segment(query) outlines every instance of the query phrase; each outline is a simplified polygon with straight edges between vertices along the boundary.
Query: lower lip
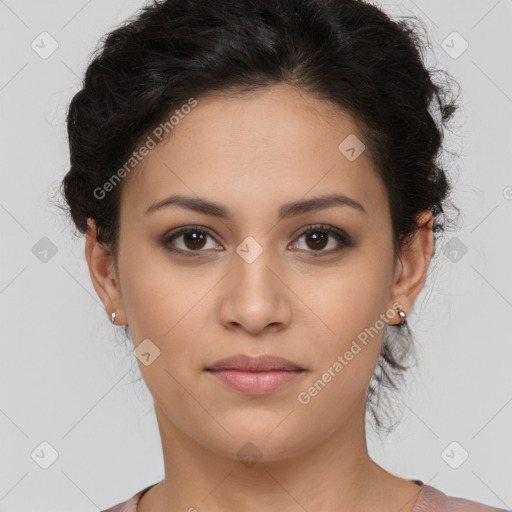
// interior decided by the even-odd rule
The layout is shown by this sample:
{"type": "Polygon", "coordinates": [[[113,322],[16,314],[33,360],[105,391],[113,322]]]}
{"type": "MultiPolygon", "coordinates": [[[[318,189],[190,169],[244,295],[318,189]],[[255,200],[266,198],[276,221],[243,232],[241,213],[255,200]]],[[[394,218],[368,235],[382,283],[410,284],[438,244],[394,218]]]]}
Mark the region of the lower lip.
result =
{"type": "Polygon", "coordinates": [[[254,372],[238,370],[209,370],[209,372],[231,388],[248,395],[261,395],[270,393],[283,386],[300,375],[303,371],[276,371],[278,370],[254,372]]]}

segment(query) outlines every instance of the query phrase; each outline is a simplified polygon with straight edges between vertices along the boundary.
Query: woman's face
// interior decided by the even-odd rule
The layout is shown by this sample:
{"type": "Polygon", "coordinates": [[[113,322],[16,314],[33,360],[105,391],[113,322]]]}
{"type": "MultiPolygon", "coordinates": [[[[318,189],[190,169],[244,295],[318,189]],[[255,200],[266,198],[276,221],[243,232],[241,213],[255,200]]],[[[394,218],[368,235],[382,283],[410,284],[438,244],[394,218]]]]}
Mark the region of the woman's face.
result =
{"type": "MultiPolygon", "coordinates": [[[[109,303],[117,313],[116,324],[128,323],[143,377],[153,396],[161,428],[170,435],[184,436],[213,452],[235,458],[245,451],[261,451],[262,460],[284,459],[309,450],[329,438],[362,427],[367,386],[377,363],[386,323],[396,324],[399,320],[392,306],[398,299],[406,313],[422,282],[407,296],[408,279],[426,272],[425,261],[402,276],[403,265],[393,262],[391,221],[386,191],[373,168],[368,149],[363,151],[358,130],[351,117],[335,113],[330,104],[281,84],[247,97],[215,96],[197,99],[197,104],[175,124],[169,139],[152,150],[125,179],[122,192],[117,288],[110,288],[109,303]],[[292,378],[272,391],[265,387],[268,377],[261,378],[261,387],[250,383],[244,392],[227,385],[217,374],[207,370],[218,360],[238,355],[271,355],[285,358],[304,371],[285,374],[292,378]],[[151,209],[172,196],[183,196],[183,201],[151,209]],[[190,233],[171,235],[182,227],[191,227],[190,233]],[[320,198],[330,198],[323,207],[313,208],[320,198]],[[309,234],[304,234],[311,226],[320,225],[309,234]]],[[[233,371],[223,374],[235,379],[244,375],[233,371]]]]}

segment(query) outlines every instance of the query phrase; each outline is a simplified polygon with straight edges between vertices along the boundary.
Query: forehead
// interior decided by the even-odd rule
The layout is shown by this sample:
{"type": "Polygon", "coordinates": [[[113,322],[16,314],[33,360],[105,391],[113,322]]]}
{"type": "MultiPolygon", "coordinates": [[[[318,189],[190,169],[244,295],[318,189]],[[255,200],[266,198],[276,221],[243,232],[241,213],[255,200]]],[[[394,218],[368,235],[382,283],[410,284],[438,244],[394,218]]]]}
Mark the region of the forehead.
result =
{"type": "Polygon", "coordinates": [[[280,204],[302,198],[340,192],[364,204],[366,209],[380,211],[387,206],[385,190],[374,168],[368,150],[364,149],[355,160],[347,158],[346,147],[356,145],[355,149],[361,151],[363,138],[353,117],[337,109],[332,104],[290,86],[276,85],[250,94],[238,95],[219,93],[197,98],[197,105],[174,119],[175,124],[167,137],[146,155],[125,179],[121,209],[141,216],[149,205],[174,193],[203,197],[229,205],[243,215],[245,211],[278,208],[280,204]]]}

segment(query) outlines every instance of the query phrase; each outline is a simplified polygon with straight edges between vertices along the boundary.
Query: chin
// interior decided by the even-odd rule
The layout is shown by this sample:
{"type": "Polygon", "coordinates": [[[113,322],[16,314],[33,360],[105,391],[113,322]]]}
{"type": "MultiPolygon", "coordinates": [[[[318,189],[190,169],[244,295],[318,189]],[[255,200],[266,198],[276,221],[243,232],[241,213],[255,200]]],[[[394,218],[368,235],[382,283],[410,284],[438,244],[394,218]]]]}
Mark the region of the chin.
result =
{"type": "Polygon", "coordinates": [[[230,432],[236,433],[233,438],[225,439],[221,442],[217,439],[206,447],[217,454],[229,459],[236,460],[245,463],[247,467],[252,467],[258,462],[276,462],[286,460],[299,455],[315,445],[318,441],[318,435],[314,434],[309,443],[307,439],[300,438],[297,431],[292,432],[284,427],[276,426],[279,422],[269,424],[265,422],[258,425],[247,425],[228,428],[230,432]]]}

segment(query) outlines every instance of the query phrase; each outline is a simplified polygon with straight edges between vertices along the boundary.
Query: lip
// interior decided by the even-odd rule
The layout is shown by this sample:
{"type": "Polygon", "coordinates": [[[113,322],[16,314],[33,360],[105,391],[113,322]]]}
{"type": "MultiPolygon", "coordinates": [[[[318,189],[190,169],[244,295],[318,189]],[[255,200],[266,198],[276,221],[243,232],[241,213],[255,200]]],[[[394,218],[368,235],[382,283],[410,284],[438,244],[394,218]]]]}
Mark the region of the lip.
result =
{"type": "Polygon", "coordinates": [[[292,362],[277,356],[265,355],[253,357],[242,354],[217,361],[205,370],[231,388],[244,394],[251,395],[262,395],[270,393],[280,388],[306,371],[292,362]]]}
{"type": "Polygon", "coordinates": [[[216,361],[214,364],[206,368],[206,370],[237,370],[258,372],[279,370],[286,371],[304,370],[294,363],[281,357],[269,355],[251,356],[243,354],[239,354],[234,356],[216,361]]]}

